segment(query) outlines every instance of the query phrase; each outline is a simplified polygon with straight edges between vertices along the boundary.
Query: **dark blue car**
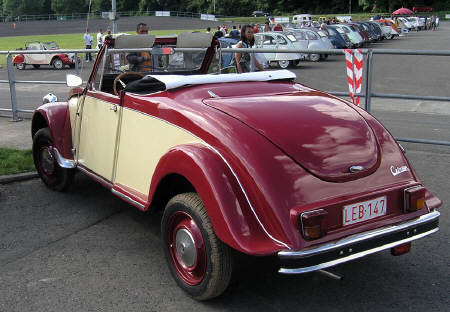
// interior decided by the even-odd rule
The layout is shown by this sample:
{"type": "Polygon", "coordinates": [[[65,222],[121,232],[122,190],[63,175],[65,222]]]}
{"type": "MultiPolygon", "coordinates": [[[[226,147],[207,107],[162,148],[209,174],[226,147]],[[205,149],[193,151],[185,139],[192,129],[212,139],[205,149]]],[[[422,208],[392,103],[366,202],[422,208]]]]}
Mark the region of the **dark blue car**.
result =
{"type": "Polygon", "coordinates": [[[346,35],[345,33],[341,33],[332,25],[327,25],[327,29],[329,34],[328,37],[333,45],[338,49],[344,49],[351,48],[352,44],[350,40],[346,35]]]}

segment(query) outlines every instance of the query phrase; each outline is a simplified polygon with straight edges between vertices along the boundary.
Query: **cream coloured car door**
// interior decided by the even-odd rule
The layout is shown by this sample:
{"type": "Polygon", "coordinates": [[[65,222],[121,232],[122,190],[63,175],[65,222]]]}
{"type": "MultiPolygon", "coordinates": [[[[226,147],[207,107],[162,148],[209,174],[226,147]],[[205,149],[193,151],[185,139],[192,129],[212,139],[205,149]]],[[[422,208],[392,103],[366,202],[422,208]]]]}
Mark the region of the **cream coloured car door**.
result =
{"type": "Polygon", "coordinates": [[[76,157],[78,165],[83,167],[102,177],[109,182],[113,180],[115,156],[118,128],[120,117],[122,110],[119,97],[108,93],[95,90],[88,90],[78,109],[78,118],[77,125],[78,137],[74,143],[76,147],[76,157]]]}
{"type": "MultiPolygon", "coordinates": [[[[45,64],[49,64],[46,54],[24,54],[25,58],[25,63],[28,64],[38,64],[40,65],[45,64]]],[[[27,50],[44,50],[44,47],[39,43],[31,43],[27,45],[27,50]]]]}

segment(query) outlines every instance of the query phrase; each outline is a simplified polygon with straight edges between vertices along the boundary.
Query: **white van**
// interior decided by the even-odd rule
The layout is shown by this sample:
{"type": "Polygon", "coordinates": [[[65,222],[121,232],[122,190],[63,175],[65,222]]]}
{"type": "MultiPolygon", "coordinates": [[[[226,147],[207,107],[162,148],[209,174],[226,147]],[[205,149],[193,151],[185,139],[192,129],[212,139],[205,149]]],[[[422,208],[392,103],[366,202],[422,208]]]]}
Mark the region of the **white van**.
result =
{"type": "Polygon", "coordinates": [[[309,25],[312,21],[312,15],[308,14],[301,14],[299,15],[294,15],[293,18],[292,22],[295,23],[299,23],[299,24],[303,22],[307,22],[309,25]]]}

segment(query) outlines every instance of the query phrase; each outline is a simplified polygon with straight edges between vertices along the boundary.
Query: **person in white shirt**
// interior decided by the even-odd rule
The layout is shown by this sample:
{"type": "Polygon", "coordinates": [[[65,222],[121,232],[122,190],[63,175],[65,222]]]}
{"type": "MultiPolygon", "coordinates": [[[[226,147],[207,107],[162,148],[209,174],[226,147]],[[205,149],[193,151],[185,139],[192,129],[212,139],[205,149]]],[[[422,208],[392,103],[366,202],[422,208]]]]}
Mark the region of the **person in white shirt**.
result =
{"type": "MultiPolygon", "coordinates": [[[[85,45],[85,49],[91,49],[92,47],[93,39],[91,35],[89,33],[89,29],[86,29],[86,33],[85,33],[83,38],[84,40],[85,45]]],[[[91,53],[87,53],[86,52],[85,57],[86,62],[92,61],[92,57],[91,53]]]]}
{"type": "Polygon", "coordinates": [[[99,29],[99,32],[97,34],[97,45],[99,49],[102,47],[103,41],[103,30],[101,29],[99,29]]]}

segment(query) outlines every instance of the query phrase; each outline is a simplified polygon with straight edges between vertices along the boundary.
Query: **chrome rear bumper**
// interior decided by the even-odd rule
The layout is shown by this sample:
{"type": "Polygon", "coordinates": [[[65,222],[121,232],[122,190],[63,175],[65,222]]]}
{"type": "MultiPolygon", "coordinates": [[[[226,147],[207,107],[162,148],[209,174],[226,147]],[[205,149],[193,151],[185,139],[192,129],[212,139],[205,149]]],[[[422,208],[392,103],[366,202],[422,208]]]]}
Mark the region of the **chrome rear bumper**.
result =
{"type": "Polygon", "coordinates": [[[439,229],[438,225],[440,213],[437,210],[409,221],[353,235],[342,239],[299,251],[282,251],[278,252],[280,263],[279,273],[288,274],[299,274],[311,272],[333,266],[372,254],[387,249],[422,238],[438,231],[439,229]]]}

